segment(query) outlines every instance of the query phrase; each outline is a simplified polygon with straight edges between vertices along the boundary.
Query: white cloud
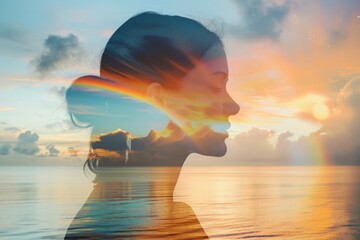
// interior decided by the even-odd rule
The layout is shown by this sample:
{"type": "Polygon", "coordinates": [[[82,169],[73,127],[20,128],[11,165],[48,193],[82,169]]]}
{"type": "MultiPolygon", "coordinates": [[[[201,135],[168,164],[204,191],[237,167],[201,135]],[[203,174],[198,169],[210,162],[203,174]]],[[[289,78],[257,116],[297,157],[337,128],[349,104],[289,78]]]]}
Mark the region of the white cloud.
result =
{"type": "Polygon", "coordinates": [[[14,151],[27,155],[35,155],[40,150],[38,146],[37,147],[37,142],[39,138],[38,134],[34,133],[30,132],[32,131],[27,131],[23,133],[21,133],[18,137],[18,141],[13,149],[14,151]]]}

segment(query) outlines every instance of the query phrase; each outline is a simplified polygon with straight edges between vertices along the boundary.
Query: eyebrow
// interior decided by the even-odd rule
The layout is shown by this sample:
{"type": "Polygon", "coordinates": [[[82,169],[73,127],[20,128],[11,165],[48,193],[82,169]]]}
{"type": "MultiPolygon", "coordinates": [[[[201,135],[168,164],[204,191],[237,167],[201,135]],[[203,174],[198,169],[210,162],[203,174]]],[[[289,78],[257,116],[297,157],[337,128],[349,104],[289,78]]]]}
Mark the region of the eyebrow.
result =
{"type": "Polygon", "coordinates": [[[224,79],[227,79],[228,78],[228,74],[226,72],[218,71],[211,74],[214,76],[219,76],[224,79]]]}

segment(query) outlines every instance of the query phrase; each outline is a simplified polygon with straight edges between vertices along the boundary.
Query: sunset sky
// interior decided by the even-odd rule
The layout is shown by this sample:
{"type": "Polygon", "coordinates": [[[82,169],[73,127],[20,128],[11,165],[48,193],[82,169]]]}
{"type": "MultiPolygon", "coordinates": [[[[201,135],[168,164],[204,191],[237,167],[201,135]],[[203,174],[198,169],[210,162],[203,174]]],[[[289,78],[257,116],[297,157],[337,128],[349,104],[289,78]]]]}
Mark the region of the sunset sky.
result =
{"type": "Polygon", "coordinates": [[[228,155],[216,159],[193,154],[188,159],[188,165],[229,165],[303,165],[360,164],[360,47],[360,2],[355,0],[286,1],[278,0],[176,1],[154,1],[39,1],[3,1],[0,13],[0,165],[38,165],[83,163],[88,151],[90,129],[80,129],[72,126],[66,111],[65,90],[78,77],[91,74],[98,75],[101,53],[113,32],[130,17],[144,11],[154,11],[164,14],[185,16],[199,21],[222,36],[229,64],[230,74],[227,88],[229,93],[240,106],[240,112],[231,118],[230,138],[226,140],[228,147],[228,155]]]}

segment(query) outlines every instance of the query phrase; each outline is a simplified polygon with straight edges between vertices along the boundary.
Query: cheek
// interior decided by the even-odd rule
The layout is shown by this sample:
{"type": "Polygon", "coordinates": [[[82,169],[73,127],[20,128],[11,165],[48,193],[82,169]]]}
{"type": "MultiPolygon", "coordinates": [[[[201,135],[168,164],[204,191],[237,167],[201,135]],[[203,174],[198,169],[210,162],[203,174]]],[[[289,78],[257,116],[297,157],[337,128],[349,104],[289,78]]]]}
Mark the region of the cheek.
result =
{"type": "Polygon", "coordinates": [[[207,125],[214,120],[216,121],[220,120],[222,114],[222,110],[221,105],[218,100],[221,93],[218,93],[209,88],[208,86],[199,84],[190,84],[188,83],[183,85],[180,89],[178,89],[173,92],[168,94],[167,109],[177,117],[179,121],[186,122],[192,125],[192,127],[197,128],[202,126],[207,125]]]}
{"type": "Polygon", "coordinates": [[[205,107],[204,108],[204,114],[210,119],[217,118],[222,115],[222,108],[220,103],[216,102],[212,101],[214,102],[209,102],[207,106],[205,107]]]}

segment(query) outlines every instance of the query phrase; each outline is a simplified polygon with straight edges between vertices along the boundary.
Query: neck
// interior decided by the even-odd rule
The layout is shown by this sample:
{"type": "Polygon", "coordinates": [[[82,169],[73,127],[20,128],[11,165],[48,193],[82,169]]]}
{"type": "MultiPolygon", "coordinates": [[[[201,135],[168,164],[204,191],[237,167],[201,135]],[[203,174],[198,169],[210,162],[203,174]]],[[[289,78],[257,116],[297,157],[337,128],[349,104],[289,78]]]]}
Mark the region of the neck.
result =
{"type": "Polygon", "coordinates": [[[113,198],[115,195],[119,200],[123,199],[148,198],[155,200],[160,200],[173,201],[173,194],[179,175],[181,171],[181,167],[167,167],[161,166],[159,167],[127,167],[102,169],[100,173],[96,177],[95,181],[97,184],[96,188],[101,192],[100,196],[103,198],[113,198]]]}

